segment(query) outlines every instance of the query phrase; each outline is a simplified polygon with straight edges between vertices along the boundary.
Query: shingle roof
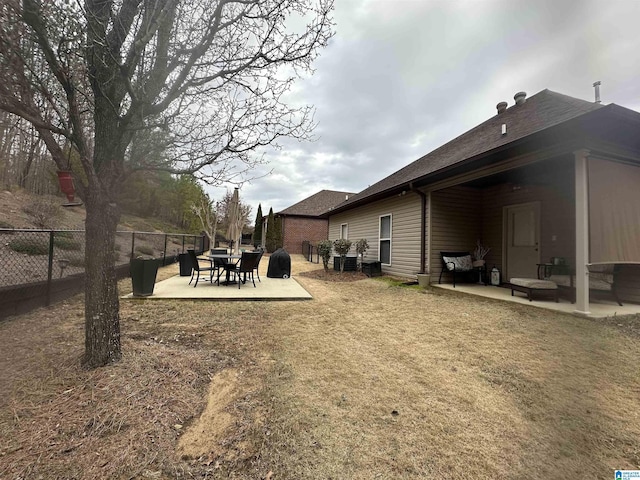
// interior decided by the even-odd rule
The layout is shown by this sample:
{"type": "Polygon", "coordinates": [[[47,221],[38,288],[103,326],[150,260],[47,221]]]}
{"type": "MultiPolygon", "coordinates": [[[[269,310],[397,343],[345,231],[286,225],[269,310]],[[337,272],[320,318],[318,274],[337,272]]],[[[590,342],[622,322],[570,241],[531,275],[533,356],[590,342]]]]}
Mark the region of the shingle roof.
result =
{"type": "Polygon", "coordinates": [[[347,197],[354,195],[353,193],[349,192],[327,190],[323,190],[277,213],[279,215],[312,216],[318,216],[345,201],[347,197]]]}
{"type": "Polygon", "coordinates": [[[582,100],[546,89],[526,99],[523,104],[511,106],[504,112],[493,117],[392,174],[355,195],[340,205],[340,211],[352,203],[360,203],[367,198],[409,183],[442,169],[521,139],[535,133],[597,109],[602,108],[603,105],[582,100]],[[502,136],[502,124],[506,124],[507,134],[502,136]]]}

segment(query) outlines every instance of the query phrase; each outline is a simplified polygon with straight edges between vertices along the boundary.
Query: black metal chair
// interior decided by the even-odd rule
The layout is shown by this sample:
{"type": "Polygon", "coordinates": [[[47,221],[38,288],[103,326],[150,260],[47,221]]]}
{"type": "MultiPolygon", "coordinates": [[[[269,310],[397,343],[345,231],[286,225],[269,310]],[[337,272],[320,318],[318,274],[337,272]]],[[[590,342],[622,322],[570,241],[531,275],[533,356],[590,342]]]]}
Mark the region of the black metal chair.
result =
{"type": "Polygon", "coordinates": [[[453,276],[453,287],[455,287],[456,281],[456,274],[458,275],[458,279],[464,275],[471,277],[474,273],[471,254],[468,252],[446,252],[442,251],[440,252],[442,263],[442,267],[438,283],[441,283],[443,273],[451,273],[453,276]]]}
{"type": "Polygon", "coordinates": [[[240,288],[241,284],[246,282],[248,273],[255,289],[256,285],[253,273],[257,266],[261,257],[261,252],[243,252],[240,261],[237,265],[229,264],[224,269],[233,273],[236,278],[238,284],[238,288],[240,288]],[[240,279],[240,274],[243,274],[243,280],[240,279]]]}
{"type": "Polygon", "coordinates": [[[259,275],[259,264],[264,253],[264,249],[262,247],[258,247],[254,252],[259,252],[259,256],[256,264],[254,269],[256,274],[259,281],[260,283],[261,281],[259,275]]]}
{"type": "MultiPolygon", "coordinates": [[[[214,274],[215,276],[217,271],[216,283],[219,285],[219,281],[221,274],[225,271],[225,267],[228,263],[227,259],[223,258],[212,258],[212,265],[214,268],[213,276],[214,274]]],[[[227,248],[215,248],[210,250],[212,255],[227,255],[227,248]]]]}
{"type": "Polygon", "coordinates": [[[213,266],[209,267],[202,267],[199,265],[199,261],[195,253],[195,251],[190,249],[187,252],[191,261],[193,269],[192,275],[189,284],[193,281],[194,276],[196,277],[196,281],[194,287],[197,287],[201,272],[209,272],[209,281],[211,282],[213,277],[213,273],[215,269],[213,266]]]}

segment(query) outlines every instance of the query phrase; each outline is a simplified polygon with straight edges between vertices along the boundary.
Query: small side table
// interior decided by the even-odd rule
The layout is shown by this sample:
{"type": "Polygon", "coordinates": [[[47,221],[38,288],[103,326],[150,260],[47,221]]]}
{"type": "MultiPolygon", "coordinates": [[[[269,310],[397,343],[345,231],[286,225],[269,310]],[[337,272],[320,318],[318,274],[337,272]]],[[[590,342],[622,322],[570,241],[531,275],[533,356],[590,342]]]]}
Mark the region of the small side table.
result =
{"type": "Polygon", "coordinates": [[[479,284],[488,285],[487,276],[487,271],[486,264],[485,264],[481,266],[473,267],[474,271],[478,274],[478,279],[477,283],[479,284]]]}

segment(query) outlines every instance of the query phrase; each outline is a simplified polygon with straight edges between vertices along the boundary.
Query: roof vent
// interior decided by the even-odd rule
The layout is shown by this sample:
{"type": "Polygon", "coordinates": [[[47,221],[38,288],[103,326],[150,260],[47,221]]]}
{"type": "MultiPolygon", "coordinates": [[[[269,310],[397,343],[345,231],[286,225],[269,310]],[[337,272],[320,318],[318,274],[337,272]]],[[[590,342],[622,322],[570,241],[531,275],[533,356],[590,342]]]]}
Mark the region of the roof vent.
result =
{"type": "Polygon", "coordinates": [[[518,105],[525,103],[526,99],[526,92],[519,92],[514,95],[515,104],[518,105]]]}
{"type": "Polygon", "coordinates": [[[497,109],[498,114],[504,113],[506,110],[508,106],[508,103],[503,101],[503,102],[498,103],[496,107],[497,109]]]}
{"type": "Polygon", "coordinates": [[[595,103],[599,104],[601,103],[600,94],[600,89],[601,81],[595,81],[597,82],[593,83],[593,87],[595,88],[595,103]]]}

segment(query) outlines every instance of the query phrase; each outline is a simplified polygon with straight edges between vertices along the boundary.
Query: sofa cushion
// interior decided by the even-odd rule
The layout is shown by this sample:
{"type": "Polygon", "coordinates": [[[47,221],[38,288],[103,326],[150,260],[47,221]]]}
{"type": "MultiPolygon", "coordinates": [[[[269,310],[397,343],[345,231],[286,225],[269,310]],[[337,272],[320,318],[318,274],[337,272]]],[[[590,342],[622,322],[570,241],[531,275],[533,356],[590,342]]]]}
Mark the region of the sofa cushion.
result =
{"type": "Polygon", "coordinates": [[[466,256],[455,257],[451,257],[443,256],[443,260],[445,263],[449,271],[453,271],[455,267],[455,271],[471,271],[473,267],[472,262],[471,255],[464,255],[466,256]]]}
{"type": "MultiPolygon", "coordinates": [[[[609,291],[612,290],[613,279],[613,275],[605,274],[607,275],[595,274],[591,274],[589,277],[589,288],[593,290],[609,291]]],[[[572,280],[569,275],[551,275],[549,279],[557,284],[557,285],[565,287],[575,287],[575,277],[573,280],[573,286],[571,282],[572,280]]]]}
{"type": "Polygon", "coordinates": [[[553,290],[558,288],[558,286],[555,282],[548,280],[541,280],[533,278],[511,278],[509,282],[514,285],[515,285],[532,289],[542,289],[553,290]]]}

